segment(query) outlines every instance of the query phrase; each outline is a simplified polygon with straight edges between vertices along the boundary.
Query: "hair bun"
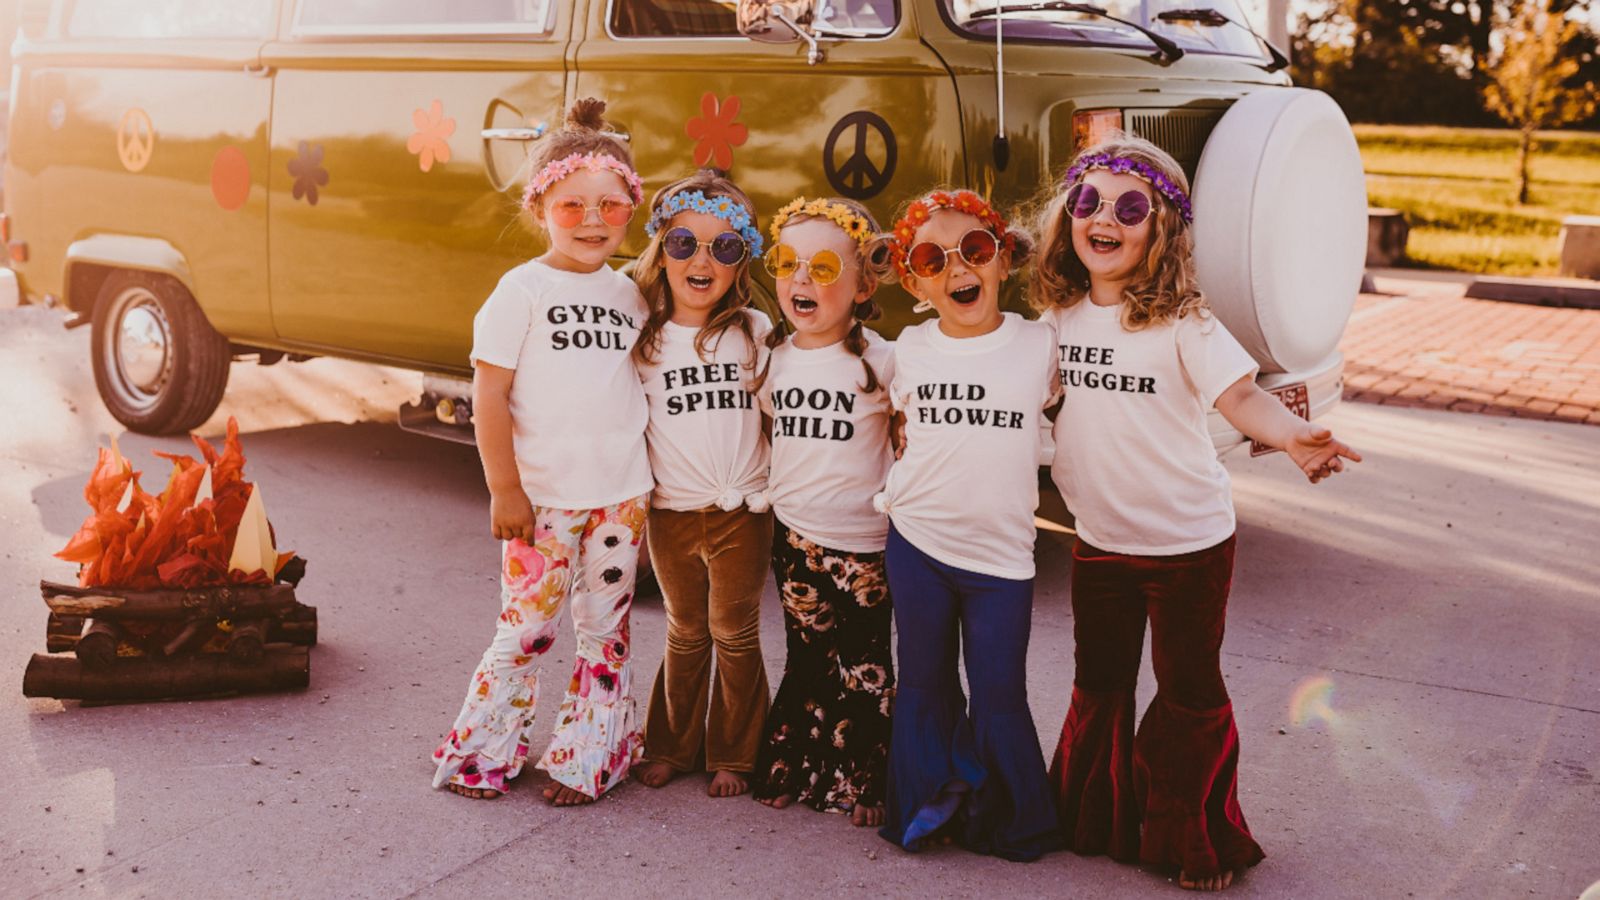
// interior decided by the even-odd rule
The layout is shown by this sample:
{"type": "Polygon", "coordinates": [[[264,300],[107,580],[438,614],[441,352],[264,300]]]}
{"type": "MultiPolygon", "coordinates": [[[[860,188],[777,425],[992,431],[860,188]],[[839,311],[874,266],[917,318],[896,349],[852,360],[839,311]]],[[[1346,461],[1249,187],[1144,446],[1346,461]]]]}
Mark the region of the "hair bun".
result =
{"type": "Polygon", "coordinates": [[[582,98],[574,101],[567,114],[566,123],[569,127],[597,131],[605,130],[606,125],[604,114],[607,105],[605,101],[594,98],[582,98]]]}

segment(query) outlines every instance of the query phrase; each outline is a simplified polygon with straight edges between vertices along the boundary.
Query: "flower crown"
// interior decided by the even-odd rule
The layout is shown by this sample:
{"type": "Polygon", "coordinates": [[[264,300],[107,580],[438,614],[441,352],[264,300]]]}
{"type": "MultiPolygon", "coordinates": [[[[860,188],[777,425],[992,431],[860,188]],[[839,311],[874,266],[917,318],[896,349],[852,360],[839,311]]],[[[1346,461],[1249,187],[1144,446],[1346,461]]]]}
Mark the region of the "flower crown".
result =
{"type": "Polygon", "coordinates": [[[1063,188],[1071,188],[1090,169],[1105,169],[1114,173],[1134,175],[1144,180],[1173,204],[1185,224],[1193,224],[1193,214],[1190,200],[1186,193],[1164,173],[1155,167],[1142,161],[1106,153],[1093,153],[1081,157],[1069,168],[1062,182],[1063,188]]]}
{"type": "Polygon", "coordinates": [[[969,190],[935,191],[911,204],[902,218],[896,222],[890,236],[889,245],[890,258],[898,274],[903,278],[909,273],[906,262],[917,228],[928,221],[932,213],[941,209],[951,209],[974,216],[993,233],[1007,252],[1014,252],[1016,248],[1016,236],[1008,233],[1007,221],[979,195],[969,190]]]}
{"type": "Polygon", "coordinates": [[[531,209],[535,200],[556,183],[582,168],[592,172],[611,171],[622,177],[635,204],[642,204],[644,199],[643,182],[633,168],[610,154],[598,152],[585,153],[575,153],[547,164],[529,181],[523,196],[523,206],[531,209]]]}
{"type": "Polygon", "coordinates": [[[876,237],[871,222],[846,205],[822,199],[809,200],[799,196],[783,207],[774,215],[769,231],[774,244],[778,241],[780,229],[794,216],[820,217],[830,220],[863,248],[876,237]]]}
{"type": "Polygon", "coordinates": [[[763,238],[755,225],[751,212],[735,199],[725,196],[709,198],[701,190],[683,191],[672,194],[659,203],[645,226],[646,235],[653,238],[662,227],[674,216],[681,212],[690,211],[714,216],[724,221],[745,241],[752,257],[759,257],[763,251],[763,238]]]}

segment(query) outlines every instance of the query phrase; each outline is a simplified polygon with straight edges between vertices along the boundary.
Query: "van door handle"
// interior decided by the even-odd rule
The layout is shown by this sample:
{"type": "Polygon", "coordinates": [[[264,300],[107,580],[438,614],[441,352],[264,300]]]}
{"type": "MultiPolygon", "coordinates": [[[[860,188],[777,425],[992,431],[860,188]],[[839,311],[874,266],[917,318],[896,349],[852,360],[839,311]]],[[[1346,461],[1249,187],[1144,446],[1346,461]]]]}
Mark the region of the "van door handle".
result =
{"type": "Polygon", "coordinates": [[[544,127],[510,127],[506,128],[486,128],[481,131],[481,135],[485,140],[535,141],[543,137],[547,131],[544,127]]]}
{"type": "Polygon", "coordinates": [[[264,64],[249,64],[244,67],[244,73],[252,77],[263,78],[270,76],[272,72],[272,68],[264,64]]]}

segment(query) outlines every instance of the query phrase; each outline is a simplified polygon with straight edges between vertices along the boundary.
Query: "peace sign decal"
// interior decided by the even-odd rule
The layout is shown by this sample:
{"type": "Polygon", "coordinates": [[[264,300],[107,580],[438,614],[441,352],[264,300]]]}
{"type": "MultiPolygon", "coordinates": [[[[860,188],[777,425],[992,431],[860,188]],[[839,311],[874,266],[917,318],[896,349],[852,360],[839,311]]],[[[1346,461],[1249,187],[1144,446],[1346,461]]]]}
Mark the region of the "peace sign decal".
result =
{"type": "Polygon", "coordinates": [[[153,124],[147,112],[140,108],[135,107],[127,110],[119,123],[116,136],[119,159],[127,171],[137,173],[144,169],[148,163],[152,154],[155,141],[155,134],[153,124]]]}
{"type": "Polygon", "coordinates": [[[868,110],[857,110],[842,117],[830,131],[823,149],[823,168],[829,183],[838,194],[851,199],[865,200],[877,195],[890,183],[897,161],[897,146],[894,134],[888,123],[880,116],[868,110]],[[875,131],[884,148],[881,164],[874,159],[869,144],[870,133],[875,131]],[[837,159],[841,151],[847,151],[842,162],[837,159]]]}

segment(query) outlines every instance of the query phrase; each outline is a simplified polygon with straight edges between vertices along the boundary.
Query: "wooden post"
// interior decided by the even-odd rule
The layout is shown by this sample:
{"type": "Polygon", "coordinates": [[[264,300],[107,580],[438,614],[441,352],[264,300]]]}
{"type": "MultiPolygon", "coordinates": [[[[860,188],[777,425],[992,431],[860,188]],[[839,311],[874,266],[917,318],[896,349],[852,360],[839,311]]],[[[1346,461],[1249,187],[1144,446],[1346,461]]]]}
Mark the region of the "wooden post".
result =
{"type": "Polygon", "coordinates": [[[150,700],[207,695],[304,689],[309,685],[309,648],[276,646],[268,648],[258,663],[242,666],[223,654],[198,654],[167,659],[145,657],[121,659],[104,668],[91,668],[72,656],[33,654],[24,674],[23,693],[28,697],[88,700],[150,700]]]}

